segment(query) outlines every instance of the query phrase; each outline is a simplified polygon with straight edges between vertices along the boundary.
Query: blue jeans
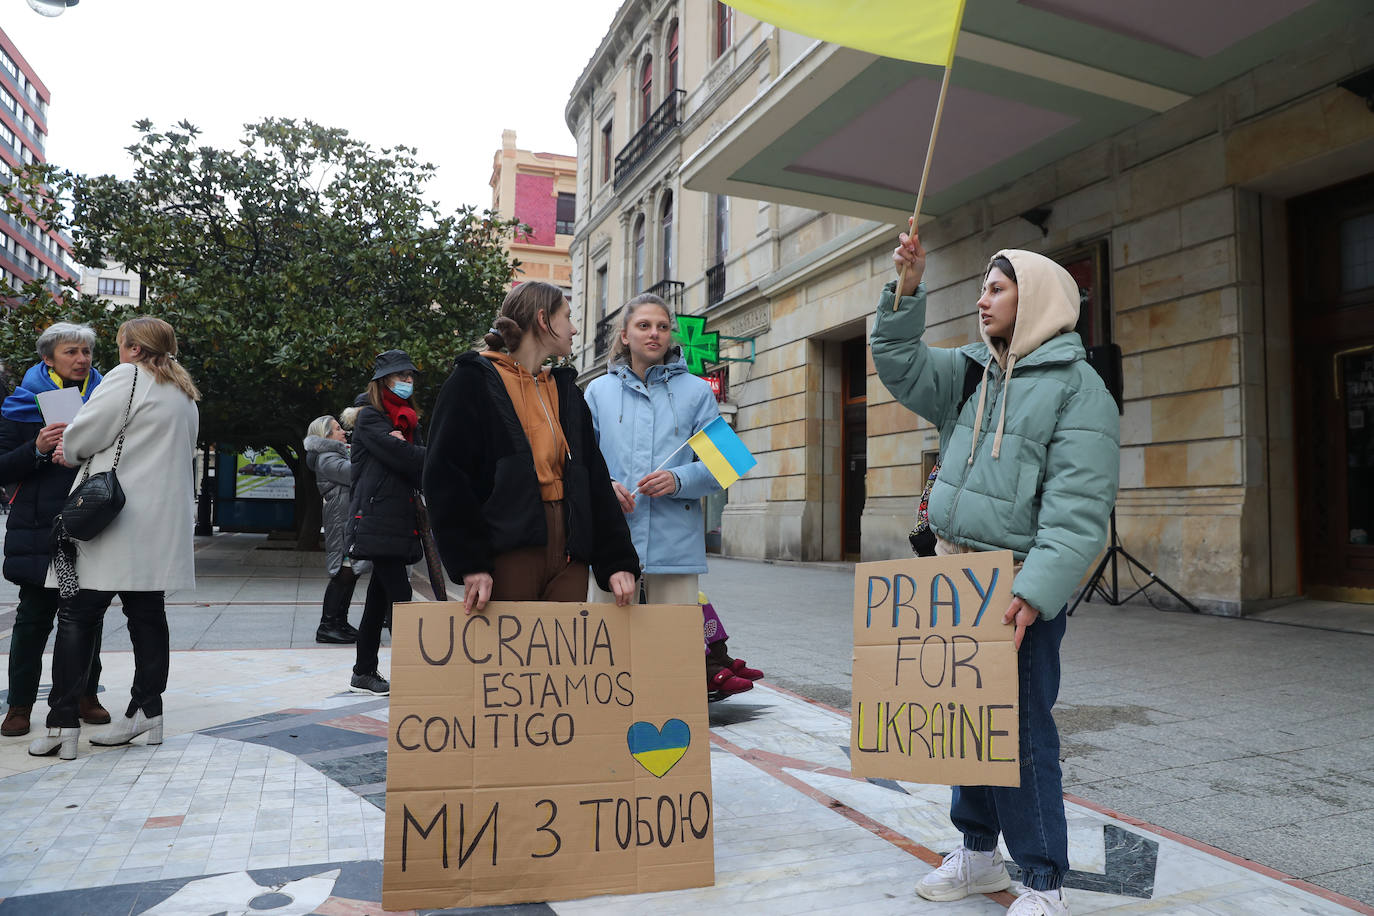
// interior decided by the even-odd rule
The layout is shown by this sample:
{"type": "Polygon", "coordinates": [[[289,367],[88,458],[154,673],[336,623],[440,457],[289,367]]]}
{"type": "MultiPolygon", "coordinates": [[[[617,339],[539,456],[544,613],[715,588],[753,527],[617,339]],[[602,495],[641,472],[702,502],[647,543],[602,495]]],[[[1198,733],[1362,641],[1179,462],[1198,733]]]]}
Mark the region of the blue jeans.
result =
{"type": "Polygon", "coordinates": [[[1060,686],[1060,647],[1066,627],[1066,613],[1062,610],[1054,619],[1039,619],[1027,629],[1018,655],[1019,683],[1020,787],[955,786],[952,791],[951,821],[964,835],[964,846],[970,850],[989,851],[997,848],[999,832],[1004,836],[1009,853],[1023,871],[1022,883],[1033,890],[1053,890],[1060,887],[1068,867],[1066,815],[1063,802],[1059,735],[1051,712],[1060,686]]]}

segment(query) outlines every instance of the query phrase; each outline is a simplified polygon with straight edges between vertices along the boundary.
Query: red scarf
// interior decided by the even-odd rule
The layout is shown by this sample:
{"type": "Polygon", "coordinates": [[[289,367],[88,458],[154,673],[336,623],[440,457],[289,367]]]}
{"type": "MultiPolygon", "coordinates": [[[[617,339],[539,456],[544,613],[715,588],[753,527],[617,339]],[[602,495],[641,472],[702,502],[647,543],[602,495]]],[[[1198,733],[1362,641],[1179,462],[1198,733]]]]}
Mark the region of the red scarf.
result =
{"type": "Polygon", "coordinates": [[[414,433],[418,423],[418,417],[417,413],[407,400],[402,399],[397,396],[388,388],[383,387],[383,405],[394,428],[401,431],[406,442],[413,442],[414,433]]]}

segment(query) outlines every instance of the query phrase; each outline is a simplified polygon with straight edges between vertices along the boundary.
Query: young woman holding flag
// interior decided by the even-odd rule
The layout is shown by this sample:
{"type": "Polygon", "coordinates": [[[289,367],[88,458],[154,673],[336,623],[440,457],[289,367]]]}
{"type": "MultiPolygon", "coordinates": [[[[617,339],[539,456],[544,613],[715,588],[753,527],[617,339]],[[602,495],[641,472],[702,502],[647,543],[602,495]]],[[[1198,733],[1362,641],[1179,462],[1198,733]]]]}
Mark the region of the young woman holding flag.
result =
{"type": "MultiPolygon", "coordinates": [[[[722,488],[705,463],[696,460],[686,441],[720,415],[714,395],[706,381],[689,373],[679,348],[672,343],[673,321],[664,299],[645,293],[628,301],[608,360],[608,374],[592,381],[585,390],[598,441],[643,568],[642,586],[648,604],[699,604],[698,576],[707,571],[701,498],[722,488]]],[[[704,623],[708,638],[706,663],[709,689],[725,696],[747,690],[763,673],[727,656],[722,627],[713,609],[704,623]]]]}
{"type": "Polygon", "coordinates": [[[424,470],[424,486],[436,545],[449,576],[463,583],[466,612],[481,612],[489,600],[536,601],[585,601],[589,569],[620,606],[630,604],[639,563],[594,437],[591,418],[571,367],[543,368],[546,360],[570,355],[574,331],[568,303],[558,286],[527,280],[508,293],[482,351],[470,351],[459,356],[435,406],[430,447],[424,470]]]}
{"type": "Polygon", "coordinates": [[[900,403],[938,426],[944,459],[930,494],[928,515],[938,555],[1005,549],[1014,552],[1016,571],[1002,623],[1012,627],[1018,652],[1020,787],[955,786],[952,791],[950,817],[964,843],[916,885],[919,896],[942,902],[1005,889],[1012,884],[998,849],[999,836],[1020,868],[1026,891],[1011,905],[1007,916],[1068,916],[1061,885],[1069,867],[1058,731],[1051,711],[1058,693],[1066,601],[1104,544],[1119,475],[1119,417],[1114,399],[1090,365],[1076,328],[1080,304],[1078,286],[1064,268],[1039,253],[1001,250],[988,263],[978,307],[980,342],[950,350],[925,343],[926,293],[921,281],[927,256],[917,237],[903,234],[893,256],[902,287],[889,283],[880,298],[870,345],[879,378],[900,403]],[[973,397],[963,400],[963,380],[971,362],[982,372],[973,397]]]}

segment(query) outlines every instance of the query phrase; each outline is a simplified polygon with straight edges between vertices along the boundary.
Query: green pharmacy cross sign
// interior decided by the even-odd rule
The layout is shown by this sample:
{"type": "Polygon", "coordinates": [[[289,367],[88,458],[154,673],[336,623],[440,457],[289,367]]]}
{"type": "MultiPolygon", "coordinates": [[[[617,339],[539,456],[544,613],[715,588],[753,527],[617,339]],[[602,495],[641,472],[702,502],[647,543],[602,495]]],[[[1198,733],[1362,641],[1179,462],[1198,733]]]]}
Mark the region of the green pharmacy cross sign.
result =
{"type": "Polygon", "coordinates": [[[701,376],[706,370],[706,363],[755,362],[755,343],[753,338],[734,337],[705,331],[706,317],[678,314],[676,318],[678,326],[677,340],[682,349],[683,356],[690,373],[701,376]],[[737,358],[720,356],[720,343],[722,341],[749,342],[751,351],[749,357],[737,358]]]}
{"type": "Polygon", "coordinates": [[[678,328],[678,340],[689,371],[696,376],[705,372],[705,364],[709,362],[719,362],[719,344],[720,336],[718,332],[709,332],[705,330],[706,321],[704,317],[678,314],[677,318],[678,328]]]}

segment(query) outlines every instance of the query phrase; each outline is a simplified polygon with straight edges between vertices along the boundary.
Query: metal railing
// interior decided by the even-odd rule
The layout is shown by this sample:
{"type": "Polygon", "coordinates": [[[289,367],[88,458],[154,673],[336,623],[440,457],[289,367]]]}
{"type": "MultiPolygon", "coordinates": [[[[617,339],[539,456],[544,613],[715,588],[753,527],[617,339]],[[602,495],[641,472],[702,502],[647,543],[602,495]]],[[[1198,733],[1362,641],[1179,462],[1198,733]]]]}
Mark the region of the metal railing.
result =
{"type": "Polygon", "coordinates": [[[656,295],[663,299],[674,313],[681,310],[683,293],[685,286],[683,282],[667,280],[663,280],[646,289],[643,293],[656,295]]]}
{"type": "Polygon", "coordinates": [[[662,104],[653,112],[645,123],[622,149],[616,158],[614,176],[614,187],[617,191],[633,176],[640,166],[659,145],[678,128],[681,122],[681,111],[686,94],[685,90],[678,89],[671,92],[662,104]]]}
{"type": "Polygon", "coordinates": [[[594,346],[594,359],[598,361],[604,359],[609,350],[613,335],[617,327],[620,309],[618,308],[597,322],[594,346]]]}
{"type": "Polygon", "coordinates": [[[707,294],[707,303],[708,307],[715,305],[724,300],[725,290],[725,263],[722,261],[708,268],[706,272],[707,294]]]}

